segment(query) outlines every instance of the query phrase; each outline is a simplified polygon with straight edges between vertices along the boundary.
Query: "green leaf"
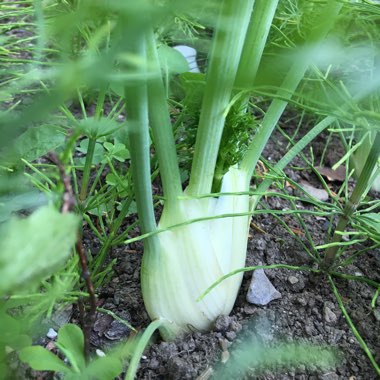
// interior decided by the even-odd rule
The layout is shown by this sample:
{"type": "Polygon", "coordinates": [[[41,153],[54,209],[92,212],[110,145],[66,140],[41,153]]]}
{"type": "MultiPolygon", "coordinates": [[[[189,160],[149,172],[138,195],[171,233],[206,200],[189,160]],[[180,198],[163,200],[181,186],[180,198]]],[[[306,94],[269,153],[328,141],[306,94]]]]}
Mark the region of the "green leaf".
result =
{"type": "Polygon", "coordinates": [[[61,214],[52,207],[43,207],[27,218],[22,219],[14,217],[2,225],[0,231],[0,294],[3,293],[13,292],[22,287],[30,287],[30,282],[34,280],[39,280],[46,276],[51,274],[60,266],[61,266],[70,254],[70,250],[76,239],[79,218],[73,214],[61,214]]]}
{"type": "Polygon", "coordinates": [[[84,339],[82,331],[79,327],[73,324],[67,324],[60,328],[58,334],[57,343],[57,347],[62,351],[70,362],[76,372],[83,371],[86,365],[84,354],[84,339]]]}
{"type": "Polygon", "coordinates": [[[362,219],[377,230],[380,230],[380,214],[378,213],[368,213],[364,215],[360,218],[362,219]]]}
{"type": "MultiPolygon", "coordinates": [[[[94,154],[92,161],[92,164],[95,165],[101,162],[104,157],[105,152],[103,147],[100,143],[96,143],[95,147],[94,154]]],[[[80,146],[76,148],[76,150],[82,153],[87,154],[89,142],[89,138],[85,138],[87,139],[83,139],[80,143],[80,146]]],[[[75,160],[76,164],[84,166],[86,158],[84,157],[80,157],[75,160]]]]}
{"type": "Polygon", "coordinates": [[[115,144],[113,144],[109,142],[105,142],[103,145],[106,150],[108,151],[108,155],[112,158],[118,160],[119,162],[123,162],[127,159],[130,158],[130,154],[128,150],[126,149],[125,145],[118,142],[115,142],[115,144]]]}
{"type": "Polygon", "coordinates": [[[46,154],[50,151],[55,150],[62,146],[65,141],[65,130],[55,125],[44,125],[37,127],[31,127],[18,137],[12,147],[6,150],[4,161],[9,161],[13,163],[22,158],[28,161],[32,161],[46,154]]]}
{"type": "Polygon", "coordinates": [[[362,215],[359,220],[367,226],[367,228],[371,229],[376,235],[380,235],[380,214],[376,213],[367,213],[369,214],[362,215]]]}
{"type": "Polygon", "coordinates": [[[102,357],[94,359],[88,366],[83,373],[83,378],[90,380],[96,379],[101,380],[111,380],[113,379],[122,372],[122,366],[120,360],[114,357],[110,356],[105,356],[107,357],[102,357]]]}
{"type": "Polygon", "coordinates": [[[122,126],[114,120],[103,118],[98,119],[93,117],[89,117],[91,118],[84,119],[80,121],[79,126],[83,134],[85,134],[87,137],[97,139],[97,138],[109,135],[118,130],[122,126]]]}
{"type": "Polygon", "coordinates": [[[40,346],[31,346],[23,349],[19,354],[20,360],[26,363],[35,370],[48,371],[54,371],[68,373],[72,371],[66,364],[55,355],[49,351],[40,346]]]}
{"type": "Polygon", "coordinates": [[[165,73],[174,74],[178,74],[183,73],[189,71],[189,66],[187,61],[183,55],[175,49],[170,47],[166,45],[161,45],[157,51],[160,63],[162,69],[165,73]]]}
{"type": "Polygon", "coordinates": [[[10,315],[2,309],[0,309],[0,352],[6,346],[10,347],[15,350],[23,348],[32,344],[31,338],[25,334],[27,327],[24,320],[18,320],[10,315]]]}
{"type": "Polygon", "coordinates": [[[31,191],[18,194],[13,193],[2,196],[0,194],[0,223],[5,221],[9,219],[13,213],[17,212],[21,210],[27,210],[34,209],[47,203],[47,198],[45,194],[36,190],[31,191]]]}

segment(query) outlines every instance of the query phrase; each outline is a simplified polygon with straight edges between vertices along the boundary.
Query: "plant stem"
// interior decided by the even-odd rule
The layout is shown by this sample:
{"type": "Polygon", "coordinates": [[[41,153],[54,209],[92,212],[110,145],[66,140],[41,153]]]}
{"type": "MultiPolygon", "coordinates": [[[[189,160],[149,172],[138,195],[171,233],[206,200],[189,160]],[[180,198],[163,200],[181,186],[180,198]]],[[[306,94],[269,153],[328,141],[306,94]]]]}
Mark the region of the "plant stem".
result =
{"type": "Polygon", "coordinates": [[[152,68],[153,76],[148,82],[149,116],[150,125],[152,129],[155,147],[160,169],[160,175],[166,200],[165,206],[175,209],[178,198],[182,193],[182,188],[175,143],[166,97],[166,93],[162,79],[153,31],[149,30],[147,38],[147,55],[149,64],[152,68]]]}
{"type": "Polygon", "coordinates": [[[380,375],[380,368],[365,342],[356,328],[349,315],[344,305],[341,297],[339,293],[331,276],[329,275],[328,274],[328,279],[332,288],[334,294],[338,302],[340,308],[351,330],[361,346],[369,359],[375,370],[378,375],[380,375]]]}
{"type": "MultiPolygon", "coordinates": [[[[262,152],[266,144],[288,103],[288,102],[304,76],[311,62],[309,56],[302,59],[298,59],[293,65],[284,80],[277,94],[278,98],[273,100],[265,115],[260,128],[249,147],[241,163],[241,167],[251,177],[262,152]]],[[[320,15],[315,21],[315,27],[309,31],[308,43],[314,43],[322,40],[326,36],[341,8],[343,4],[336,1],[330,1],[325,6],[320,15]]]]}
{"type": "MultiPolygon", "coordinates": [[[[345,205],[332,238],[332,243],[337,243],[341,241],[342,237],[342,233],[345,229],[348,223],[350,218],[357,208],[363,195],[367,189],[368,185],[378,161],[380,153],[380,133],[377,133],[361,173],[351,196],[345,205]]],[[[323,268],[328,269],[333,265],[340,245],[334,245],[327,249],[323,263],[323,268]]]]}
{"type": "MultiPolygon", "coordinates": [[[[328,116],[321,121],[314,127],[293,146],[278,162],[273,169],[279,172],[285,168],[309,143],[324,130],[333,123],[337,119],[334,117],[328,116]]],[[[257,191],[260,194],[265,194],[266,190],[269,188],[273,181],[273,179],[271,178],[266,179],[258,186],[257,191]]],[[[252,210],[254,210],[258,203],[261,198],[261,195],[253,195],[251,203],[252,210]]]]}
{"type": "MultiPolygon", "coordinates": [[[[82,203],[87,197],[87,193],[92,163],[95,150],[96,142],[96,137],[90,137],[87,151],[85,164],[83,174],[80,193],[79,198],[82,203]]],[[[102,115],[103,111],[103,107],[105,98],[105,94],[106,92],[104,88],[101,88],[98,97],[95,113],[95,119],[100,119],[102,115]]]]}
{"type": "MultiPolygon", "coordinates": [[[[238,71],[236,76],[235,85],[237,89],[251,87],[253,86],[264,49],[278,3],[279,0],[256,0],[254,6],[252,16],[249,24],[239,65],[238,71]]],[[[246,95],[242,101],[244,103],[248,103],[249,95],[246,95]]]]}
{"type": "MultiPolygon", "coordinates": [[[[126,31],[125,43],[129,53],[144,60],[135,65],[129,69],[136,71],[136,80],[129,80],[125,86],[126,111],[128,123],[127,130],[130,144],[131,168],[138,213],[140,221],[142,233],[147,233],[156,230],[156,223],[154,213],[151,183],[150,164],[150,146],[149,131],[148,108],[148,100],[146,72],[146,55],[145,34],[143,28],[139,25],[132,25],[126,31]]],[[[149,244],[149,238],[145,244],[149,244]]]]}
{"type": "Polygon", "coordinates": [[[157,319],[157,320],[151,322],[146,329],[143,334],[141,334],[134,350],[133,349],[133,354],[129,364],[128,369],[125,376],[125,380],[131,380],[135,379],[136,374],[139,364],[140,359],[150,340],[155,331],[165,324],[164,320],[157,319]]]}
{"type": "Polygon", "coordinates": [[[236,1],[224,0],[221,7],[210,57],[209,67],[206,78],[206,83],[198,129],[189,186],[187,190],[189,195],[198,195],[207,193],[211,191],[217,157],[225,120],[226,113],[234,83],[244,42],[253,6],[254,0],[240,0],[236,1]]]}
{"type": "Polygon", "coordinates": [[[123,200],[122,207],[117,218],[115,220],[111,227],[111,230],[107,238],[101,248],[98,255],[97,255],[95,264],[93,270],[96,275],[103,264],[109,250],[112,245],[114,239],[121,225],[129,210],[130,206],[132,202],[132,198],[128,197],[127,199],[123,200]]]}
{"type": "Polygon", "coordinates": [[[88,148],[87,151],[85,164],[83,174],[81,185],[81,190],[79,195],[79,199],[81,202],[85,201],[85,200],[87,196],[87,192],[89,181],[92,163],[95,150],[96,142],[96,138],[89,138],[88,148]]]}

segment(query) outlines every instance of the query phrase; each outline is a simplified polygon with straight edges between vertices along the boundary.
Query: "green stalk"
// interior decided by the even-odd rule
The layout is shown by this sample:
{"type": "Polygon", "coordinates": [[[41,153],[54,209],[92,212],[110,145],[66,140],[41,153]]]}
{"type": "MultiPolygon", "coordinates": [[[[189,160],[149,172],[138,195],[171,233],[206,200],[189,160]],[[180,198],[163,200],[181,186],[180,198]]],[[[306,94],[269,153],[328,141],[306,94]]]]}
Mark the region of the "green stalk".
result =
{"type": "Polygon", "coordinates": [[[159,319],[158,320],[152,321],[143,333],[137,339],[137,343],[133,351],[133,355],[132,356],[125,376],[125,380],[134,380],[136,377],[137,370],[139,366],[139,362],[153,335],[156,330],[163,326],[167,322],[159,319]]]}
{"type": "MultiPolygon", "coordinates": [[[[234,87],[234,94],[239,98],[233,106],[230,112],[243,114],[247,112],[248,104],[250,97],[250,93],[245,91],[242,95],[237,93],[246,88],[250,89],[253,87],[257,72],[272,23],[275,12],[278,4],[278,0],[256,0],[254,6],[252,16],[248,27],[236,77],[234,87]]],[[[215,170],[213,181],[212,191],[217,192],[220,188],[223,177],[226,171],[225,163],[221,155],[219,154],[215,170]]],[[[222,138],[228,141],[229,137],[234,134],[232,123],[227,123],[224,127],[222,138]]]]}
{"type": "MultiPolygon", "coordinates": [[[[144,31],[138,27],[131,27],[126,30],[126,45],[128,52],[140,58],[144,57],[144,63],[140,63],[131,69],[136,71],[136,80],[128,82],[125,86],[126,111],[128,123],[127,130],[130,144],[131,166],[132,176],[134,185],[137,207],[142,233],[148,233],[156,230],[156,223],[154,214],[151,184],[150,163],[150,146],[149,131],[148,108],[148,99],[146,77],[146,52],[144,31]]],[[[151,239],[147,239],[146,244],[148,244],[151,239]]]]}
{"type": "MultiPolygon", "coordinates": [[[[338,243],[342,240],[342,235],[351,217],[357,208],[364,193],[366,192],[368,185],[378,161],[380,153],[380,133],[376,133],[375,139],[361,173],[351,196],[347,202],[338,221],[331,243],[338,243]]],[[[334,263],[339,247],[339,245],[335,245],[328,248],[325,254],[323,265],[324,269],[329,269],[334,263]]]]}
{"type": "Polygon", "coordinates": [[[377,364],[375,359],[369,349],[367,345],[352,321],[343,303],[343,301],[339,293],[331,276],[329,274],[328,279],[329,281],[340,308],[348,324],[359,343],[369,359],[375,370],[378,376],[380,373],[380,366],[377,364]]]}
{"type": "Polygon", "coordinates": [[[230,99],[249,22],[253,6],[255,0],[224,0],[221,7],[210,57],[210,61],[206,79],[206,83],[198,129],[188,191],[189,195],[198,195],[207,193],[211,191],[217,157],[225,120],[226,112],[230,99]]]}
{"type": "Polygon", "coordinates": [[[149,64],[154,75],[148,80],[149,117],[150,125],[152,129],[155,147],[160,169],[160,175],[163,187],[163,191],[167,202],[164,205],[175,210],[178,198],[182,193],[182,188],[179,168],[175,142],[167,104],[166,93],[163,83],[153,31],[149,30],[147,38],[147,55],[149,64]]]}
{"type": "MultiPolygon", "coordinates": [[[[328,116],[321,121],[314,127],[293,146],[278,162],[273,169],[279,172],[285,168],[310,142],[334,122],[337,118],[330,116],[328,116]]],[[[269,178],[266,179],[258,186],[257,191],[260,194],[265,194],[266,190],[269,188],[273,181],[273,179],[269,178]]],[[[261,198],[261,195],[255,195],[252,198],[251,205],[253,211],[261,198]]]]}
{"type": "MultiPolygon", "coordinates": [[[[256,0],[254,6],[252,17],[249,24],[243,49],[235,82],[235,86],[238,88],[249,88],[253,86],[264,49],[274,16],[279,0],[256,0]]],[[[248,103],[249,95],[244,97],[243,103],[248,103]]]]}
{"type": "Polygon", "coordinates": [[[85,164],[83,174],[81,185],[81,189],[80,191],[79,198],[81,202],[85,201],[85,200],[87,196],[87,190],[88,188],[91,169],[94,154],[96,143],[96,138],[89,138],[88,148],[87,151],[85,164]]]}
{"type": "MultiPolygon", "coordinates": [[[[93,158],[95,150],[96,142],[97,138],[89,138],[88,150],[87,151],[85,164],[83,174],[80,193],[79,198],[82,203],[87,197],[87,193],[93,158]]],[[[105,96],[106,91],[102,88],[100,91],[95,112],[95,118],[99,120],[102,115],[105,96]]]]}
{"type": "Polygon", "coordinates": [[[111,230],[107,238],[101,248],[96,258],[95,264],[92,270],[92,272],[96,274],[100,268],[103,264],[110,248],[122,223],[126,216],[129,210],[130,206],[132,202],[132,198],[130,197],[123,201],[121,210],[118,216],[112,225],[111,230]]]}
{"type": "MultiPolygon", "coordinates": [[[[311,61],[306,57],[305,59],[299,59],[293,65],[284,80],[281,87],[277,93],[278,98],[273,100],[265,115],[260,128],[249,147],[241,164],[241,168],[247,172],[247,175],[252,176],[257,163],[264,148],[275,127],[287,105],[290,98],[298,86],[305,74],[311,61]]],[[[343,4],[336,1],[329,1],[325,6],[319,17],[315,21],[314,28],[310,30],[309,37],[307,40],[308,43],[314,43],[324,39],[336,18],[343,4]]]]}

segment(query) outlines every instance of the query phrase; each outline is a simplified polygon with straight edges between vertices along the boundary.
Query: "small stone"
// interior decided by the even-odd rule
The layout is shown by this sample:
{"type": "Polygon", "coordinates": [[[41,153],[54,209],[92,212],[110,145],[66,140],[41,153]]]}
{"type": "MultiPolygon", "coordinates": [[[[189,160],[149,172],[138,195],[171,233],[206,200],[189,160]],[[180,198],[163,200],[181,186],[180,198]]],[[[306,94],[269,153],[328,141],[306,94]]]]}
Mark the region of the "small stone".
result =
{"type": "Polygon", "coordinates": [[[378,308],[374,310],[373,311],[374,315],[376,320],[379,321],[380,321],[380,309],[378,308]]]}
{"type": "Polygon", "coordinates": [[[327,201],[329,198],[329,196],[326,190],[316,188],[305,181],[300,181],[300,185],[304,190],[307,193],[311,196],[321,201],[327,201]]]}
{"type": "Polygon", "coordinates": [[[328,323],[332,324],[336,322],[337,320],[337,316],[329,307],[325,306],[324,309],[323,314],[325,322],[328,323]]]}
{"type": "Polygon", "coordinates": [[[250,303],[261,306],[266,305],[273,300],[281,298],[281,293],[276,290],[267,277],[263,269],[258,269],[253,272],[251,281],[247,295],[246,299],[250,303]]]}
{"type": "Polygon", "coordinates": [[[299,282],[299,279],[295,276],[289,276],[288,278],[288,282],[292,285],[293,285],[299,282]]]}
{"type": "Polygon", "coordinates": [[[53,328],[49,328],[48,333],[45,335],[50,339],[54,339],[56,338],[58,334],[53,328]]]}
{"type": "Polygon", "coordinates": [[[106,355],[102,350],[98,349],[96,349],[96,352],[95,350],[97,356],[100,357],[105,357],[106,355]]]}

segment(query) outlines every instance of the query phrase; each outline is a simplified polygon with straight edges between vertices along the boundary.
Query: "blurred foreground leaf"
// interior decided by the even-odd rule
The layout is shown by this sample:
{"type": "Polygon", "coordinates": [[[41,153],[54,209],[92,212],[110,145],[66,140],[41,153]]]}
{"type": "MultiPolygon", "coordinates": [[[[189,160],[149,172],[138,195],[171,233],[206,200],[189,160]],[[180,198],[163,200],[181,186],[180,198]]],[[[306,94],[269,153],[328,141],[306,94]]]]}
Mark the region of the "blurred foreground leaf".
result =
{"type": "Polygon", "coordinates": [[[0,294],[5,293],[12,292],[22,287],[31,285],[29,281],[41,279],[41,277],[51,274],[66,260],[70,253],[70,249],[76,241],[77,230],[78,226],[78,217],[72,214],[61,214],[56,210],[51,207],[43,207],[25,219],[14,218],[1,226],[0,233],[0,294]]]}
{"type": "Polygon", "coordinates": [[[301,365],[308,367],[317,365],[319,369],[324,370],[332,368],[338,364],[339,357],[336,351],[330,347],[317,346],[317,345],[291,343],[279,344],[275,347],[266,347],[260,343],[254,343],[246,341],[235,348],[231,353],[231,358],[226,363],[219,366],[212,379],[224,380],[231,379],[241,379],[246,378],[253,374],[257,376],[264,371],[269,370],[273,373],[280,373],[291,367],[297,367],[301,365]]]}
{"type": "Polygon", "coordinates": [[[56,150],[64,144],[65,140],[65,130],[55,125],[43,125],[39,127],[30,127],[25,132],[18,136],[12,145],[8,149],[7,147],[2,155],[5,161],[9,164],[14,164],[22,158],[30,162],[35,160],[46,154],[50,151],[56,150]]]}

